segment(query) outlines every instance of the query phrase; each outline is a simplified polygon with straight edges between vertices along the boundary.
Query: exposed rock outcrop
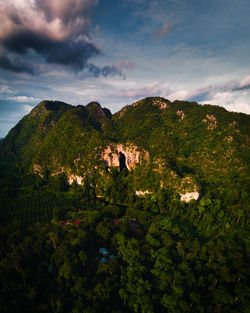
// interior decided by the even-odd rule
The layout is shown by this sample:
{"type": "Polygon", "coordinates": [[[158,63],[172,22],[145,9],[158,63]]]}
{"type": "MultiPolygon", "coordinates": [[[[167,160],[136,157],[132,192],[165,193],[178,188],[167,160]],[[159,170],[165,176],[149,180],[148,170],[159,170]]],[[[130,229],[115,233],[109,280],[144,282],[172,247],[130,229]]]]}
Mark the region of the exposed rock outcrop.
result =
{"type": "Polygon", "coordinates": [[[33,168],[35,173],[40,174],[40,173],[42,169],[42,167],[38,164],[34,164],[33,168]]]}
{"type": "Polygon", "coordinates": [[[140,196],[138,197],[143,196],[145,196],[147,194],[151,194],[153,193],[147,190],[143,191],[139,190],[140,191],[136,191],[136,196],[140,196]]]}
{"type": "Polygon", "coordinates": [[[180,120],[183,120],[185,116],[185,113],[181,110],[179,110],[175,113],[179,116],[180,116],[180,120]]]}
{"type": "Polygon", "coordinates": [[[199,193],[197,192],[189,192],[191,193],[180,194],[181,198],[180,200],[183,201],[188,202],[194,199],[195,200],[197,200],[199,197],[199,193]]]}
{"type": "Polygon", "coordinates": [[[37,164],[34,164],[33,169],[34,173],[38,175],[42,178],[43,178],[43,177],[42,173],[41,175],[42,169],[41,165],[37,164]]]}
{"type": "Polygon", "coordinates": [[[121,154],[125,156],[125,163],[128,170],[129,170],[134,167],[135,167],[136,164],[140,164],[143,160],[148,160],[149,158],[149,154],[147,151],[139,149],[138,147],[132,144],[122,145],[124,144],[112,144],[108,146],[105,149],[101,154],[101,158],[104,160],[107,167],[113,167],[111,166],[117,167],[121,166],[121,154]]]}
{"type": "Polygon", "coordinates": [[[210,130],[214,130],[217,126],[217,120],[215,116],[207,114],[205,119],[202,120],[202,122],[204,122],[208,124],[208,125],[207,129],[210,130]]]}
{"type": "Polygon", "coordinates": [[[169,101],[163,98],[156,98],[152,100],[153,105],[159,106],[161,110],[166,109],[168,107],[169,101]]]}
{"type": "Polygon", "coordinates": [[[73,175],[71,173],[68,177],[68,182],[71,186],[73,183],[74,182],[75,182],[79,185],[82,185],[83,183],[83,177],[77,175],[73,175]]]}
{"type": "Polygon", "coordinates": [[[148,98],[142,99],[131,104],[132,105],[127,105],[122,108],[118,113],[119,118],[123,118],[121,117],[127,112],[129,108],[144,104],[147,99],[150,99],[151,103],[151,105],[156,106],[157,106],[162,110],[167,109],[171,103],[169,100],[161,97],[150,97],[152,98],[148,98]]]}
{"type": "MultiPolygon", "coordinates": [[[[161,109],[166,109],[170,103],[170,101],[164,98],[158,97],[152,97],[151,100],[152,105],[157,106],[161,109]]],[[[144,103],[145,99],[143,99],[138,101],[137,101],[132,104],[131,106],[135,107],[136,106],[140,104],[144,103]]]]}

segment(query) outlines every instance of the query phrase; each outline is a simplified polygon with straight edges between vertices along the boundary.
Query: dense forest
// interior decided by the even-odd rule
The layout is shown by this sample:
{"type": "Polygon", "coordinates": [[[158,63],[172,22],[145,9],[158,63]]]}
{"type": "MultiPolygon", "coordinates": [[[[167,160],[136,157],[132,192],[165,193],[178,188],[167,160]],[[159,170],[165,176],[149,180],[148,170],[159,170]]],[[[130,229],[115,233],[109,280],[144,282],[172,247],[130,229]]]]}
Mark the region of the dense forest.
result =
{"type": "Polygon", "coordinates": [[[195,103],[179,102],[171,103],[163,98],[149,98],[125,108],[113,115],[95,103],[85,106],[72,107],[62,103],[43,102],[19,122],[1,142],[0,195],[0,311],[4,313],[22,312],[91,313],[105,312],[120,313],[138,312],[147,313],[221,312],[250,313],[249,293],[250,261],[249,202],[249,116],[237,113],[231,113],[219,107],[201,106],[195,103]],[[121,166],[107,166],[99,156],[106,145],[131,142],[143,151],[147,151],[149,156],[131,167],[121,166]],[[181,192],[195,190],[199,193],[199,198],[182,202],[181,192]],[[81,175],[82,182],[69,182],[69,175],[81,175]],[[137,190],[148,190],[138,195],[137,190]]]}

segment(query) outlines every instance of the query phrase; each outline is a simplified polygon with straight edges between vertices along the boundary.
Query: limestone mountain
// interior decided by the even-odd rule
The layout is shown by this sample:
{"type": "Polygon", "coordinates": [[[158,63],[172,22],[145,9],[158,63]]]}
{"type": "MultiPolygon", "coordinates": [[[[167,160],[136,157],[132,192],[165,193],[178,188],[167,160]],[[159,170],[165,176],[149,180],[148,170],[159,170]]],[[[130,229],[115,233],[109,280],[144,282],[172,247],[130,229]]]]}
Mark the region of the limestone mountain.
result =
{"type": "Polygon", "coordinates": [[[44,101],[39,104],[14,127],[0,143],[0,152],[2,164],[16,166],[26,172],[34,172],[42,176],[46,170],[52,175],[62,173],[66,174],[70,183],[75,181],[82,185],[88,178],[94,179],[98,194],[104,194],[109,186],[112,168],[127,169],[127,180],[130,189],[140,194],[155,191],[162,187],[171,188],[183,196],[188,193],[191,198],[197,198],[201,189],[202,182],[207,180],[227,178],[231,180],[235,177],[247,177],[249,173],[249,134],[250,116],[242,113],[227,112],[223,107],[207,105],[200,105],[194,102],[175,101],[171,102],[161,97],[152,97],[143,99],[125,107],[113,115],[108,109],[101,107],[99,103],[92,102],[85,106],[81,105],[75,106],[56,101],[44,101]]]}
{"type": "Polygon", "coordinates": [[[18,123],[0,143],[0,305],[0,312],[47,312],[58,313],[89,312],[136,313],[140,312],[175,313],[201,312],[208,313],[249,312],[249,258],[250,254],[249,227],[249,154],[249,115],[229,112],[220,107],[180,101],[171,102],[163,98],[155,97],[141,100],[125,107],[114,115],[95,101],[89,104],[74,106],[60,102],[43,101],[18,123]]]}

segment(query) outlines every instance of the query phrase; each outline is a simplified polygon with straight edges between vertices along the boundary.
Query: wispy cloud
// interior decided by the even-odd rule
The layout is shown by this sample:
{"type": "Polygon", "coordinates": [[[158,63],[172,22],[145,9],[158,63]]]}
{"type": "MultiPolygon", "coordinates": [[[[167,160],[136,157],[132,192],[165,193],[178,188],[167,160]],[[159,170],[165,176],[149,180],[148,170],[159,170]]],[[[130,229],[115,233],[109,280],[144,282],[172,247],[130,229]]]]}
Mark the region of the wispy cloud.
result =
{"type": "Polygon", "coordinates": [[[191,100],[194,98],[208,94],[210,89],[209,87],[201,87],[201,88],[190,90],[185,89],[172,92],[169,94],[167,96],[170,101],[179,100],[191,100]]]}
{"type": "Polygon", "coordinates": [[[0,133],[0,137],[4,137],[7,134],[11,127],[14,127],[19,120],[25,115],[29,113],[33,107],[32,105],[25,103],[20,102],[16,102],[12,100],[7,100],[3,99],[2,100],[0,96],[0,126],[1,124],[0,133]]]}
{"type": "Polygon", "coordinates": [[[133,88],[122,90],[119,91],[119,95],[122,97],[127,97],[134,98],[151,96],[155,95],[155,96],[159,95],[162,91],[160,89],[162,88],[157,84],[155,84],[153,85],[140,88],[133,88]]]}
{"type": "Polygon", "coordinates": [[[14,90],[7,85],[4,85],[0,86],[0,94],[5,94],[9,95],[10,94],[14,94],[15,92],[14,90]]]}
{"type": "Polygon", "coordinates": [[[114,66],[118,69],[127,69],[131,70],[135,68],[136,64],[134,62],[127,60],[114,64],[116,65],[114,66]]]}
{"type": "Polygon", "coordinates": [[[191,101],[196,101],[202,104],[209,104],[222,106],[231,111],[250,113],[250,90],[248,93],[247,89],[250,89],[249,83],[250,76],[248,76],[238,81],[230,81],[223,83],[209,84],[195,88],[174,90],[165,83],[161,82],[155,83],[151,85],[138,87],[139,88],[115,88],[114,94],[113,96],[127,101],[136,100],[144,97],[153,96],[162,96],[172,101],[176,100],[191,101]],[[245,92],[241,92],[244,88],[245,92]]]}
{"type": "Polygon", "coordinates": [[[222,106],[228,110],[230,111],[239,112],[250,114],[250,103],[249,99],[250,94],[248,93],[242,93],[229,91],[225,91],[223,92],[218,92],[214,94],[211,94],[210,98],[208,98],[204,101],[200,102],[203,104],[208,104],[222,106]]]}
{"type": "Polygon", "coordinates": [[[234,80],[223,83],[220,83],[202,86],[198,88],[194,89],[184,89],[173,92],[169,94],[168,95],[169,99],[172,100],[178,99],[179,100],[190,100],[196,97],[203,96],[210,97],[208,96],[212,94],[225,95],[231,93],[237,92],[238,91],[250,89],[250,76],[246,76],[246,77],[239,81],[234,80]]]}
{"type": "Polygon", "coordinates": [[[10,96],[12,97],[8,97],[5,99],[14,101],[16,102],[31,103],[35,103],[39,101],[39,99],[34,97],[24,96],[10,96]]]}
{"type": "Polygon", "coordinates": [[[155,41],[160,39],[168,34],[171,28],[171,27],[169,23],[164,23],[162,26],[162,27],[155,31],[153,35],[152,36],[152,40],[154,40],[155,41]]]}
{"type": "Polygon", "coordinates": [[[33,106],[26,104],[22,107],[24,108],[24,111],[27,115],[33,108],[33,106]]]}
{"type": "Polygon", "coordinates": [[[125,79],[126,77],[122,71],[122,69],[128,69],[130,70],[134,68],[135,67],[135,63],[126,60],[118,63],[114,65],[107,65],[102,67],[95,65],[91,63],[88,63],[86,67],[91,74],[95,77],[99,77],[101,76],[105,77],[112,76],[119,76],[125,79]]]}
{"type": "Polygon", "coordinates": [[[237,84],[236,82],[236,86],[232,89],[235,91],[241,90],[250,89],[250,75],[248,76],[247,76],[243,79],[237,84]]]}

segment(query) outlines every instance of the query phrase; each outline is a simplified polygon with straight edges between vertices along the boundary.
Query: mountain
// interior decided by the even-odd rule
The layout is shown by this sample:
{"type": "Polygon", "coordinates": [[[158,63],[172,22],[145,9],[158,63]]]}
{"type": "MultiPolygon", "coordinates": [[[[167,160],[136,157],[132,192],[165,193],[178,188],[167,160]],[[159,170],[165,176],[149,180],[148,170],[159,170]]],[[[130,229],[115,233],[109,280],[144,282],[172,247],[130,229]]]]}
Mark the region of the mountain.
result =
{"type": "Polygon", "coordinates": [[[249,135],[250,115],[228,112],[224,108],[208,105],[202,106],[194,102],[171,101],[158,97],[143,99],[125,107],[113,115],[97,102],[75,106],[56,101],[43,101],[18,123],[0,143],[0,312],[105,313],[172,312],[176,313],[199,312],[210,313],[249,312],[249,258],[250,254],[249,235],[249,135]]]}
{"type": "Polygon", "coordinates": [[[1,159],[16,165],[24,171],[35,172],[42,176],[45,170],[49,171],[52,176],[64,172],[68,177],[70,184],[75,180],[81,184],[91,175],[95,177],[97,192],[101,194],[105,193],[107,179],[110,168],[123,166],[128,169],[130,178],[129,183],[134,192],[152,192],[157,190],[161,187],[169,187],[182,195],[192,193],[193,197],[197,198],[203,181],[247,176],[249,172],[249,134],[250,116],[242,113],[227,112],[223,107],[207,105],[200,105],[194,102],[175,101],[171,102],[161,97],[152,97],[143,99],[125,107],[113,115],[108,109],[104,108],[97,102],[92,102],[85,106],[80,105],[74,106],[58,101],[43,101],[39,104],[15,126],[1,142],[1,159]]]}

